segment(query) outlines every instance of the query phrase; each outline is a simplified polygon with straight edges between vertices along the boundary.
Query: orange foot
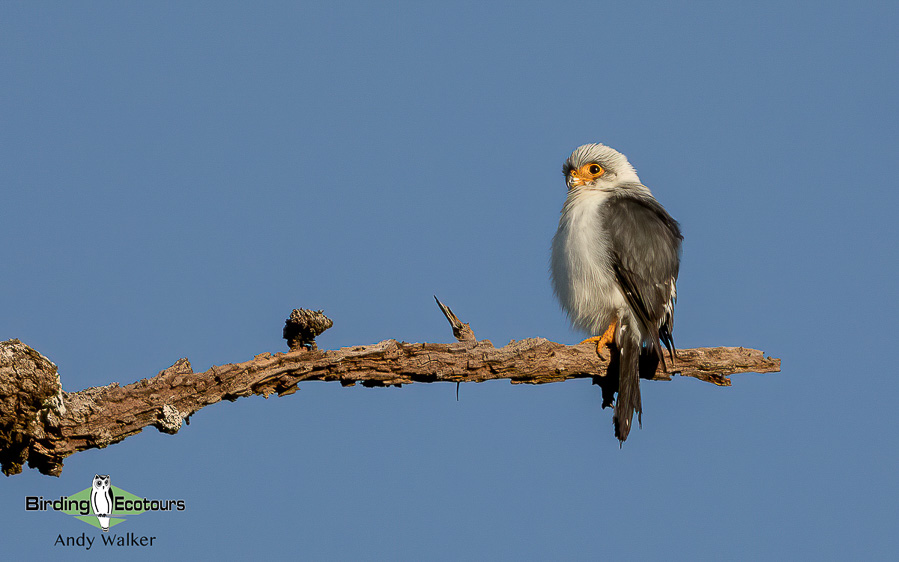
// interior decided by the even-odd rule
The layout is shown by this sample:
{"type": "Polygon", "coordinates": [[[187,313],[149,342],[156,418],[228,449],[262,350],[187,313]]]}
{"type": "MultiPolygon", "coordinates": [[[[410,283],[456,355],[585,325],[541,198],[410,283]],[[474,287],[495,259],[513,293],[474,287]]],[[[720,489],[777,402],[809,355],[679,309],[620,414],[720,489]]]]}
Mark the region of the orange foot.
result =
{"type": "Polygon", "coordinates": [[[608,360],[601,352],[602,348],[613,343],[616,325],[616,321],[613,321],[605,332],[600,336],[595,336],[580,342],[581,344],[589,342],[596,342],[596,352],[599,358],[603,360],[608,360]]]}

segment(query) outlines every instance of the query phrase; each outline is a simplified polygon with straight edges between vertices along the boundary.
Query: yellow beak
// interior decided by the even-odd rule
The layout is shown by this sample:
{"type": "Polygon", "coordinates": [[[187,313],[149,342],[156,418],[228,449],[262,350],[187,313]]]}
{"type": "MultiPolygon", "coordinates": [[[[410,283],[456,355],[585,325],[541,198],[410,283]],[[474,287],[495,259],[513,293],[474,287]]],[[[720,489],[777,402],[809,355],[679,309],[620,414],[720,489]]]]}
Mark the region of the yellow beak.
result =
{"type": "Polygon", "coordinates": [[[585,185],[586,180],[580,176],[574,171],[569,174],[567,178],[567,182],[569,189],[585,185]]]}

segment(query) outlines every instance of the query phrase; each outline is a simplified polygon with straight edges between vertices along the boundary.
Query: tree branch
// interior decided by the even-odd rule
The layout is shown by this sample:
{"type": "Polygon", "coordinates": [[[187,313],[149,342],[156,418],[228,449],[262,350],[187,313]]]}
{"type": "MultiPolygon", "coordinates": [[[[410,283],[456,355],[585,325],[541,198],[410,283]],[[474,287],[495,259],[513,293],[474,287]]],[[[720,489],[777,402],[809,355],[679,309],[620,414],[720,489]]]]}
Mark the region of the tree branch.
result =
{"type": "MultiPolygon", "coordinates": [[[[588,377],[602,385],[608,363],[597,358],[593,344],[567,346],[536,337],[512,342],[498,349],[488,340],[477,341],[472,330],[437,300],[460,342],[448,344],[399,342],[390,339],[374,344],[327,351],[318,350],[311,339],[332,324],[321,312],[294,311],[283,334],[296,350],[286,353],[263,353],[248,362],[213,367],[203,373],[194,373],[187,359],[182,359],[153,377],[123,386],[117,383],[70,393],[63,392],[55,365],[36,351],[15,339],[0,343],[0,463],[5,474],[18,474],[25,463],[44,474],[59,476],[66,457],[81,450],[110,446],[150,425],[172,435],[198,410],[213,403],[256,394],[285,396],[298,391],[297,383],[308,381],[338,381],[345,386],[398,386],[415,382],[479,382],[507,378],[513,383],[541,384],[588,377]]],[[[656,372],[651,380],[670,380],[673,373],[721,385],[730,386],[729,374],[745,372],[766,373],[780,371],[780,359],[766,358],[760,350],[729,347],[687,349],[679,351],[670,373],[656,372]]]]}

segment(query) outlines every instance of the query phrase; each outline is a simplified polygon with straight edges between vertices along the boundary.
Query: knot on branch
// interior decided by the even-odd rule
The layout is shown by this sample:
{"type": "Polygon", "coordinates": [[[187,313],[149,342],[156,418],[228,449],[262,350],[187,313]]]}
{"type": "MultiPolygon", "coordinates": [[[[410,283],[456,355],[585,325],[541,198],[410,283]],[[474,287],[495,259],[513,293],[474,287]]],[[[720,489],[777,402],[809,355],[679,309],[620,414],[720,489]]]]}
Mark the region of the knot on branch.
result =
{"type": "Polygon", "coordinates": [[[183,418],[180,412],[176,408],[166,403],[163,407],[156,424],[157,429],[161,432],[169,434],[175,434],[181,429],[183,418]]]}
{"type": "Polygon", "coordinates": [[[318,348],[314,340],[319,335],[333,326],[332,320],[325,316],[321,310],[315,311],[304,309],[294,309],[289,317],[285,322],[285,326],[283,330],[283,337],[287,341],[291,351],[297,351],[301,349],[313,350],[318,348]]]}
{"type": "Polygon", "coordinates": [[[47,430],[58,424],[59,417],[65,414],[62,389],[56,366],[50,360],[17,339],[0,342],[0,465],[6,475],[19,474],[23,465],[30,457],[35,467],[35,459],[32,455],[32,449],[39,448],[37,441],[46,437],[47,430]]]}

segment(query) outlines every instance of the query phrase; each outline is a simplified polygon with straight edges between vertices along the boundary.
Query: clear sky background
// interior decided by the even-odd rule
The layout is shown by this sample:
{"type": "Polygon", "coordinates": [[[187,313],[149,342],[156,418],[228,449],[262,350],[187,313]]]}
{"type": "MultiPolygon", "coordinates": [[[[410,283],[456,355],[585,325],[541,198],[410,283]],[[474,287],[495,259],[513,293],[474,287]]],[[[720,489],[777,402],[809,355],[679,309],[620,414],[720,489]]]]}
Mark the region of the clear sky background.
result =
{"type": "Polygon", "coordinates": [[[784,360],[780,374],[734,376],[731,389],[687,379],[643,383],[644,421],[620,450],[598,389],[585,380],[533,387],[500,382],[462,385],[459,403],[451,383],[378,390],[310,382],[289,398],[247,398],[202,409],[175,437],[148,429],[116,445],[69,456],[60,479],[29,470],[0,482],[0,531],[4,557],[288,557],[316,559],[897,558],[899,436],[896,419],[897,205],[899,10],[895,2],[651,3],[409,3],[389,8],[367,3],[5,2],[0,9],[0,340],[19,338],[58,364],[65,391],[149,377],[185,356],[197,371],[286,349],[280,330],[292,307],[323,309],[336,324],[318,339],[327,350],[385,340],[448,342],[454,338],[431,296],[436,294],[494,345],[537,335],[568,344],[579,340],[553,298],[548,278],[549,246],[566,192],[560,166],[575,146],[601,141],[624,152],[685,232],[675,335],[679,347],[747,345],[784,360]],[[152,549],[67,550],[52,545],[57,536],[100,535],[94,528],[60,513],[25,513],[24,496],[60,497],[86,488],[95,473],[111,475],[112,484],[141,496],[186,499],[185,513],[138,515],[112,531],[159,537],[152,549]]]}

